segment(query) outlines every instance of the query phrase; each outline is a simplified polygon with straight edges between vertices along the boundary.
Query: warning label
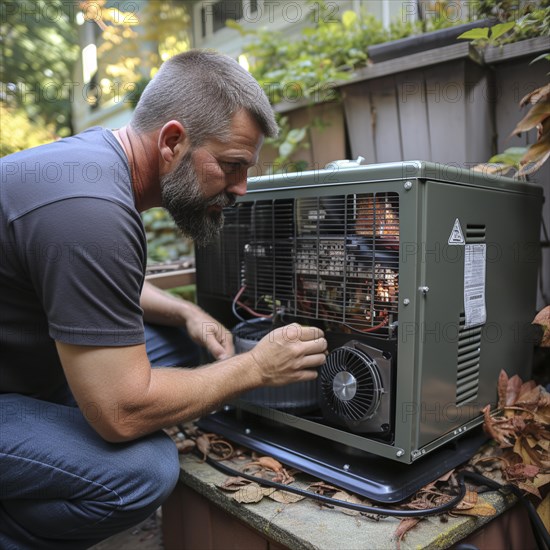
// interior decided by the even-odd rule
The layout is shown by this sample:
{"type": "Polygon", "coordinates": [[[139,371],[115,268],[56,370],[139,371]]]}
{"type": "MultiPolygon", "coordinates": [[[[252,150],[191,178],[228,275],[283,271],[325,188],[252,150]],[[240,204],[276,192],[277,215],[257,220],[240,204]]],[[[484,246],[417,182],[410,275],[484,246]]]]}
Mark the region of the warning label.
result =
{"type": "Polygon", "coordinates": [[[465,243],[464,237],[458,217],[454,223],[451,233],[448,240],[448,245],[464,245],[465,243]]]}
{"type": "Polygon", "coordinates": [[[465,246],[464,290],[465,328],[478,325],[484,324],[486,320],[485,288],[486,270],[486,244],[471,244],[465,246]]]}

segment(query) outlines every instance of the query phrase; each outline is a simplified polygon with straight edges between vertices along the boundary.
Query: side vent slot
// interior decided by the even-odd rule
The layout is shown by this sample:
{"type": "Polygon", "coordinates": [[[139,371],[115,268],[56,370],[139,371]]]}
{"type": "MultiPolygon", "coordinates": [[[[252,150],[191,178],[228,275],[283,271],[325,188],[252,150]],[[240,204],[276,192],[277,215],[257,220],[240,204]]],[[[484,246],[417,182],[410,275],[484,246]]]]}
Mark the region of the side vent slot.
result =
{"type": "Polygon", "coordinates": [[[457,371],[456,402],[456,406],[461,406],[477,397],[479,384],[479,364],[482,326],[465,328],[465,314],[461,312],[459,321],[458,344],[457,371]]]}
{"type": "Polygon", "coordinates": [[[470,224],[466,226],[466,244],[486,243],[486,226],[484,225],[470,224]]]}

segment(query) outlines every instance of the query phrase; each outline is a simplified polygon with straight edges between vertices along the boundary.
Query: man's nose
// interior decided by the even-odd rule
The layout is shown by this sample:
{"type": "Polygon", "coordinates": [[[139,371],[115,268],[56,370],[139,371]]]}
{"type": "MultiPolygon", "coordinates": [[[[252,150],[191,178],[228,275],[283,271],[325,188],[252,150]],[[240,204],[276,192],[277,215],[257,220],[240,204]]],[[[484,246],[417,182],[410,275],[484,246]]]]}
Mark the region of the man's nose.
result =
{"type": "Polygon", "coordinates": [[[245,170],[244,174],[240,175],[232,181],[226,190],[229,193],[239,196],[245,196],[247,189],[247,174],[245,170]]]}

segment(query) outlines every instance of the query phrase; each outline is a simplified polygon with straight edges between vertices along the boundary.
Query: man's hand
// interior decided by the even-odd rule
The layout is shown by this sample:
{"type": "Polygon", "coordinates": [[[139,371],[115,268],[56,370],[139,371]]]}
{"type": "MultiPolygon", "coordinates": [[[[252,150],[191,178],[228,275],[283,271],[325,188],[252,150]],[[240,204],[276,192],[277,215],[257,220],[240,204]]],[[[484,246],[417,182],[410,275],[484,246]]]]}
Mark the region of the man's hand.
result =
{"type": "Polygon", "coordinates": [[[235,354],[232,335],[230,331],[199,307],[195,306],[192,311],[188,314],[186,325],[187,332],[194,341],[208,350],[216,360],[222,360],[228,358],[235,354]]]}
{"type": "Polygon", "coordinates": [[[169,326],[181,326],[185,327],[190,337],[198,344],[206,348],[216,360],[225,359],[234,355],[233,339],[230,331],[203,310],[199,306],[171,295],[146,282],[143,288],[141,298],[141,306],[144,311],[144,321],[152,323],[169,326]]]}
{"type": "Polygon", "coordinates": [[[261,376],[261,385],[270,386],[279,386],[294,382],[312,380],[317,377],[317,371],[313,369],[322,365],[325,361],[328,345],[323,333],[320,329],[313,327],[307,327],[294,323],[275,330],[266,335],[249,353],[253,358],[261,376]]]}

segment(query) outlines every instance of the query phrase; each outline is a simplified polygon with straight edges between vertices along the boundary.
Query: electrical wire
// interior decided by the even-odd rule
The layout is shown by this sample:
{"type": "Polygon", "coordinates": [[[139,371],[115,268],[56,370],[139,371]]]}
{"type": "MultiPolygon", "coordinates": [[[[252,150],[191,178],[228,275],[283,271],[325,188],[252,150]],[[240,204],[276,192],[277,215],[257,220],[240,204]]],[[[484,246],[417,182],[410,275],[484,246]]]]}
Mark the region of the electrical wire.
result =
{"type": "MultiPolygon", "coordinates": [[[[260,484],[289,492],[331,505],[350,509],[356,511],[384,516],[405,517],[421,517],[435,515],[451,510],[463,499],[466,493],[465,479],[467,479],[501,492],[511,492],[526,507],[533,531],[539,550],[550,550],[550,536],[532,503],[524,496],[520,489],[512,484],[503,485],[480,474],[466,470],[460,471],[457,477],[459,486],[458,492],[451,500],[444,504],[429,509],[417,510],[398,510],[360,504],[335,499],[306,490],[265,479],[257,477],[230,467],[207,456],[204,461],[218,470],[231,476],[237,476],[260,484]]],[[[196,449],[194,454],[201,455],[196,449]]]]}
{"type": "Polygon", "coordinates": [[[247,285],[243,285],[239,290],[233,299],[232,304],[232,312],[240,321],[247,322],[237,311],[237,305],[246,311],[254,317],[258,318],[269,319],[273,318],[273,315],[269,315],[261,314],[253,310],[245,304],[239,301],[239,299],[245,290],[247,285]]]}

